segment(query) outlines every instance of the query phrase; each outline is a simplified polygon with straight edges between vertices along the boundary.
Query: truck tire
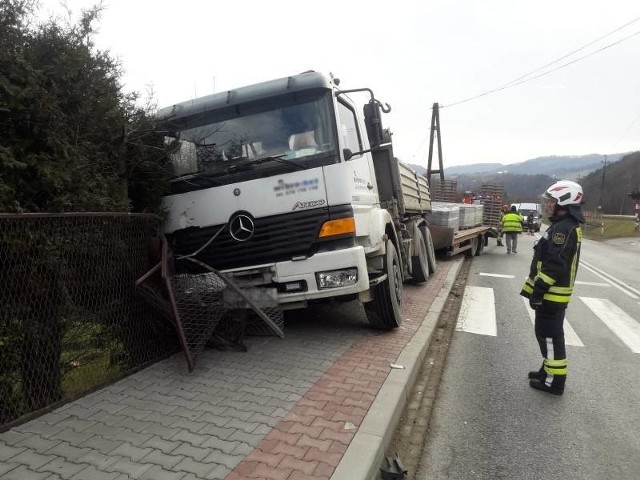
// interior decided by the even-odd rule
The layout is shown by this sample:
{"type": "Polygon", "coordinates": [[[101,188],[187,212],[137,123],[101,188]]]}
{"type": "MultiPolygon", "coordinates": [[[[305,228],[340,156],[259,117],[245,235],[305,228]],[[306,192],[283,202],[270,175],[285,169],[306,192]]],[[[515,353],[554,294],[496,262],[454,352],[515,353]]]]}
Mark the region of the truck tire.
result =
{"type": "Polygon", "coordinates": [[[412,277],[411,279],[412,283],[422,283],[427,281],[429,276],[428,256],[427,249],[423,233],[421,232],[419,228],[415,228],[413,241],[416,242],[416,246],[419,254],[411,257],[412,267],[412,277]]]}
{"type": "Polygon", "coordinates": [[[383,260],[384,272],[388,277],[382,282],[374,287],[373,294],[375,295],[373,300],[364,304],[365,313],[371,327],[380,330],[388,330],[399,327],[402,322],[401,308],[402,304],[402,291],[403,287],[402,278],[402,269],[396,249],[393,243],[387,239],[386,248],[386,253],[383,260]]]}
{"type": "Polygon", "coordinates": [[[484,252],[484,248],[486,244],[484,235],[480,235],[475,253],[475,256],[481,256],[484,252]]]}
{"type": "Polygon", "coordinates": [[[427,251],[427,258],[428,262],[429,274],[434,274],[437,269],[436,255],[431,234],[428,228],[423,226],[420,229],[425,239],[425,243],[427,251]]]}

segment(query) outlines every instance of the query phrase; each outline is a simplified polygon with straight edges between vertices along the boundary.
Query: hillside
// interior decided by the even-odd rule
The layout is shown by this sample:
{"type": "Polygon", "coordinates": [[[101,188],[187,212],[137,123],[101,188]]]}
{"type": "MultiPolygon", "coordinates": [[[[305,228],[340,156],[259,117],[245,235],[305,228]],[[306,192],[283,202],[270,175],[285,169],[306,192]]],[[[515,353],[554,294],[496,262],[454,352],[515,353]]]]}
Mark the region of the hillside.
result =
{"type": "MultiPolygon", "coordinates": [[[[578,156],[551,156],[539,157],[522,162],[510,164],[492,163],[480,163],[469,165],[445,167],[445,173],[446,177],[461,175],[495,173],[506,173],[518,175],[545,175],[574,180],[600,168],[606,155],[595,154],[578,156]]],[[[611,163],[616,162],[629,153],[606,154],[607,161],[611,163]]],[[[424,167],[412,165],[418,171],[425,170],[424,167]]]]}
{"type": "MultiPolygon", "coordinates": [[[[482,183],[498,183],[505,187],[506,203],[521,202],[539,202],[540,196],[548,186],[558,179],[574,179],[582,185],[585,193],[585,209],[593,210],[598,204],[600,197],[600,188],[604,171],[604,186],[602,190],[602,205],[604,213],[617,214],[633,214],[633,202],[626,194],[633,190],[640,190],[640,152],[629,154],[607,155],[608,164],[605,169],[599,161],[600,155],[577,157],[541,157],[517,164],[521,168],[513,168],[512,164],[508,170],[503,166],[497,169],[500,173],[492,171],[458,174],[450,174],[449,169],[445,169],[445,179],[456,180],[460,199],[465,190],[479,193],[482,183]],[[551,173],[526,174],[514,173],[522,170],[526,171],[530,169],[536,171],[546,171],[551,173]],[[574,177],[567,172],[574,172],[574,177]],[[580,168],[585,170],[573,170],[580,168]]],[[[426,169],[418,165],[411,165],[418,173],[426,174],[426,169]]]]}
{"type": "Polygon", "coordinates": [[[640,151],[626,156],[619,161],[606,166],[595,171],[580,179],[579,182],[583,187],[585,194],[585,209],[595,210],[598,205],[602,206],[603,213],[612,214],[624,214],[629,215],[633,214],[633,200],[628,197],[627,193],[640,190],[640,151]]]}

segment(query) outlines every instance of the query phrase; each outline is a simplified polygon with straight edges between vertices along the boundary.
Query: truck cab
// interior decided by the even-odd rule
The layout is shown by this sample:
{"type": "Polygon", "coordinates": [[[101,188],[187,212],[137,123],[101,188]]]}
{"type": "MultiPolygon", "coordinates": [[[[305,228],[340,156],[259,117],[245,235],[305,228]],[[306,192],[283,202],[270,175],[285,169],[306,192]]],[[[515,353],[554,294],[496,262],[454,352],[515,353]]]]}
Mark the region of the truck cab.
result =
{"type": "MultiPolygon", "coordinates": [[[[412,276],[407,261],[417,247],[404,245],[396,227],[399,223],[386,208],[381,208],[370,140],[380,143],[383,129],[371,119],[379,118],[379,103],[372,98],[369,108],[359,109],[348,95],[338,88],[338,81],[316,72],[304,73],[212,95],[170,106],[159,111],[166,147],[174,167],[171,189],[163,201],[166,213],[165,233],[176,258],[194,257],[242,284],[246,280],[270,294],[282,309],[303,308],[311,301],[334,299],[359,299],[366,304],[380,304],[381,294],[375,295],[376,286],[393,283],[384,305],[375,307],[378,312],[367,312],[370,323],[377,328],[393,328],[400,324],[401,282],[412,276]],[[395,256],[389,261],[388,250],[396,248],[395,256]]],[[[186,264],[187,273],[202,273],[196,264],[186,264]]]]}
{"type": "Polygon", "coordinates": [[[519,214],[521,214],[526,223],[529,214],[533,214],[533,227],[536,232],[540,231],[541,226],[542,222],[542,205],[537,203],[515,203],[511,206],[515,206],[519,214]]]}

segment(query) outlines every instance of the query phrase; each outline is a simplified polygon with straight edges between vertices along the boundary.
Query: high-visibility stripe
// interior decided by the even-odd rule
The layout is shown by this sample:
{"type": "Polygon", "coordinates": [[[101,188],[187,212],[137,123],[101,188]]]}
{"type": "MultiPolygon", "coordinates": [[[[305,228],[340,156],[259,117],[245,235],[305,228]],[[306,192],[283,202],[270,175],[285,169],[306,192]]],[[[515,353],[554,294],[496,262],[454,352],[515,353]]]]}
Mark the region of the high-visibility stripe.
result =
{"type": "Polygon", "coordinates": [[[570,299],[570,296],[563,296],[546,293],[545,295],[544,293],[543,299],[546,300],[558,303],[569,303],[570,299]]]}
{"type": "Polygon", "coordinates": [[[549,288],[549,292],[552,293],[562,294],[567,295],[571,295],[573,290],[573,288],[571,287],[567,287],[553,286],[549,288]]]}
{"type": "Polygon", "coordinates": [[[540,279],[545,283],[551,286],[555,284],[556,280],[545,274],[538,269],[538,271],[536,277],[534,281],[539,278],[540,279]]]}

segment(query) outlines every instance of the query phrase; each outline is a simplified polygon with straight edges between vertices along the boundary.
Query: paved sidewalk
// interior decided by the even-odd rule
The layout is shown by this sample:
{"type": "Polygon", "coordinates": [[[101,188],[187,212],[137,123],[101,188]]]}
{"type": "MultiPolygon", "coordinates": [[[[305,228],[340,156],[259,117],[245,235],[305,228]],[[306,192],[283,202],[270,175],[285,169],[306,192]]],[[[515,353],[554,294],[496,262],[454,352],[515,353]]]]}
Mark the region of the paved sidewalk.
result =
{"type": "Polygon", "coordinates": [[[288,318],[284,340],[270,337],[248,338],[249,352],[206,351],[199,359],[194,373],[188,373],[181,353],[32,421],[0,434],[0,479],[122,480],[126,479],[177,480],[262,478],[267,479],[365,479],[374,477],[419,368],[440,310],[459,269],[461,259],[440,261],[438,272],[423,286],[405,285],[403,327],[384,333],[367,329],[363,309],[355,303],[311,309],[288,318]],[[392,369],[391,364],[403,365],[405,369],[392,369]]]}

